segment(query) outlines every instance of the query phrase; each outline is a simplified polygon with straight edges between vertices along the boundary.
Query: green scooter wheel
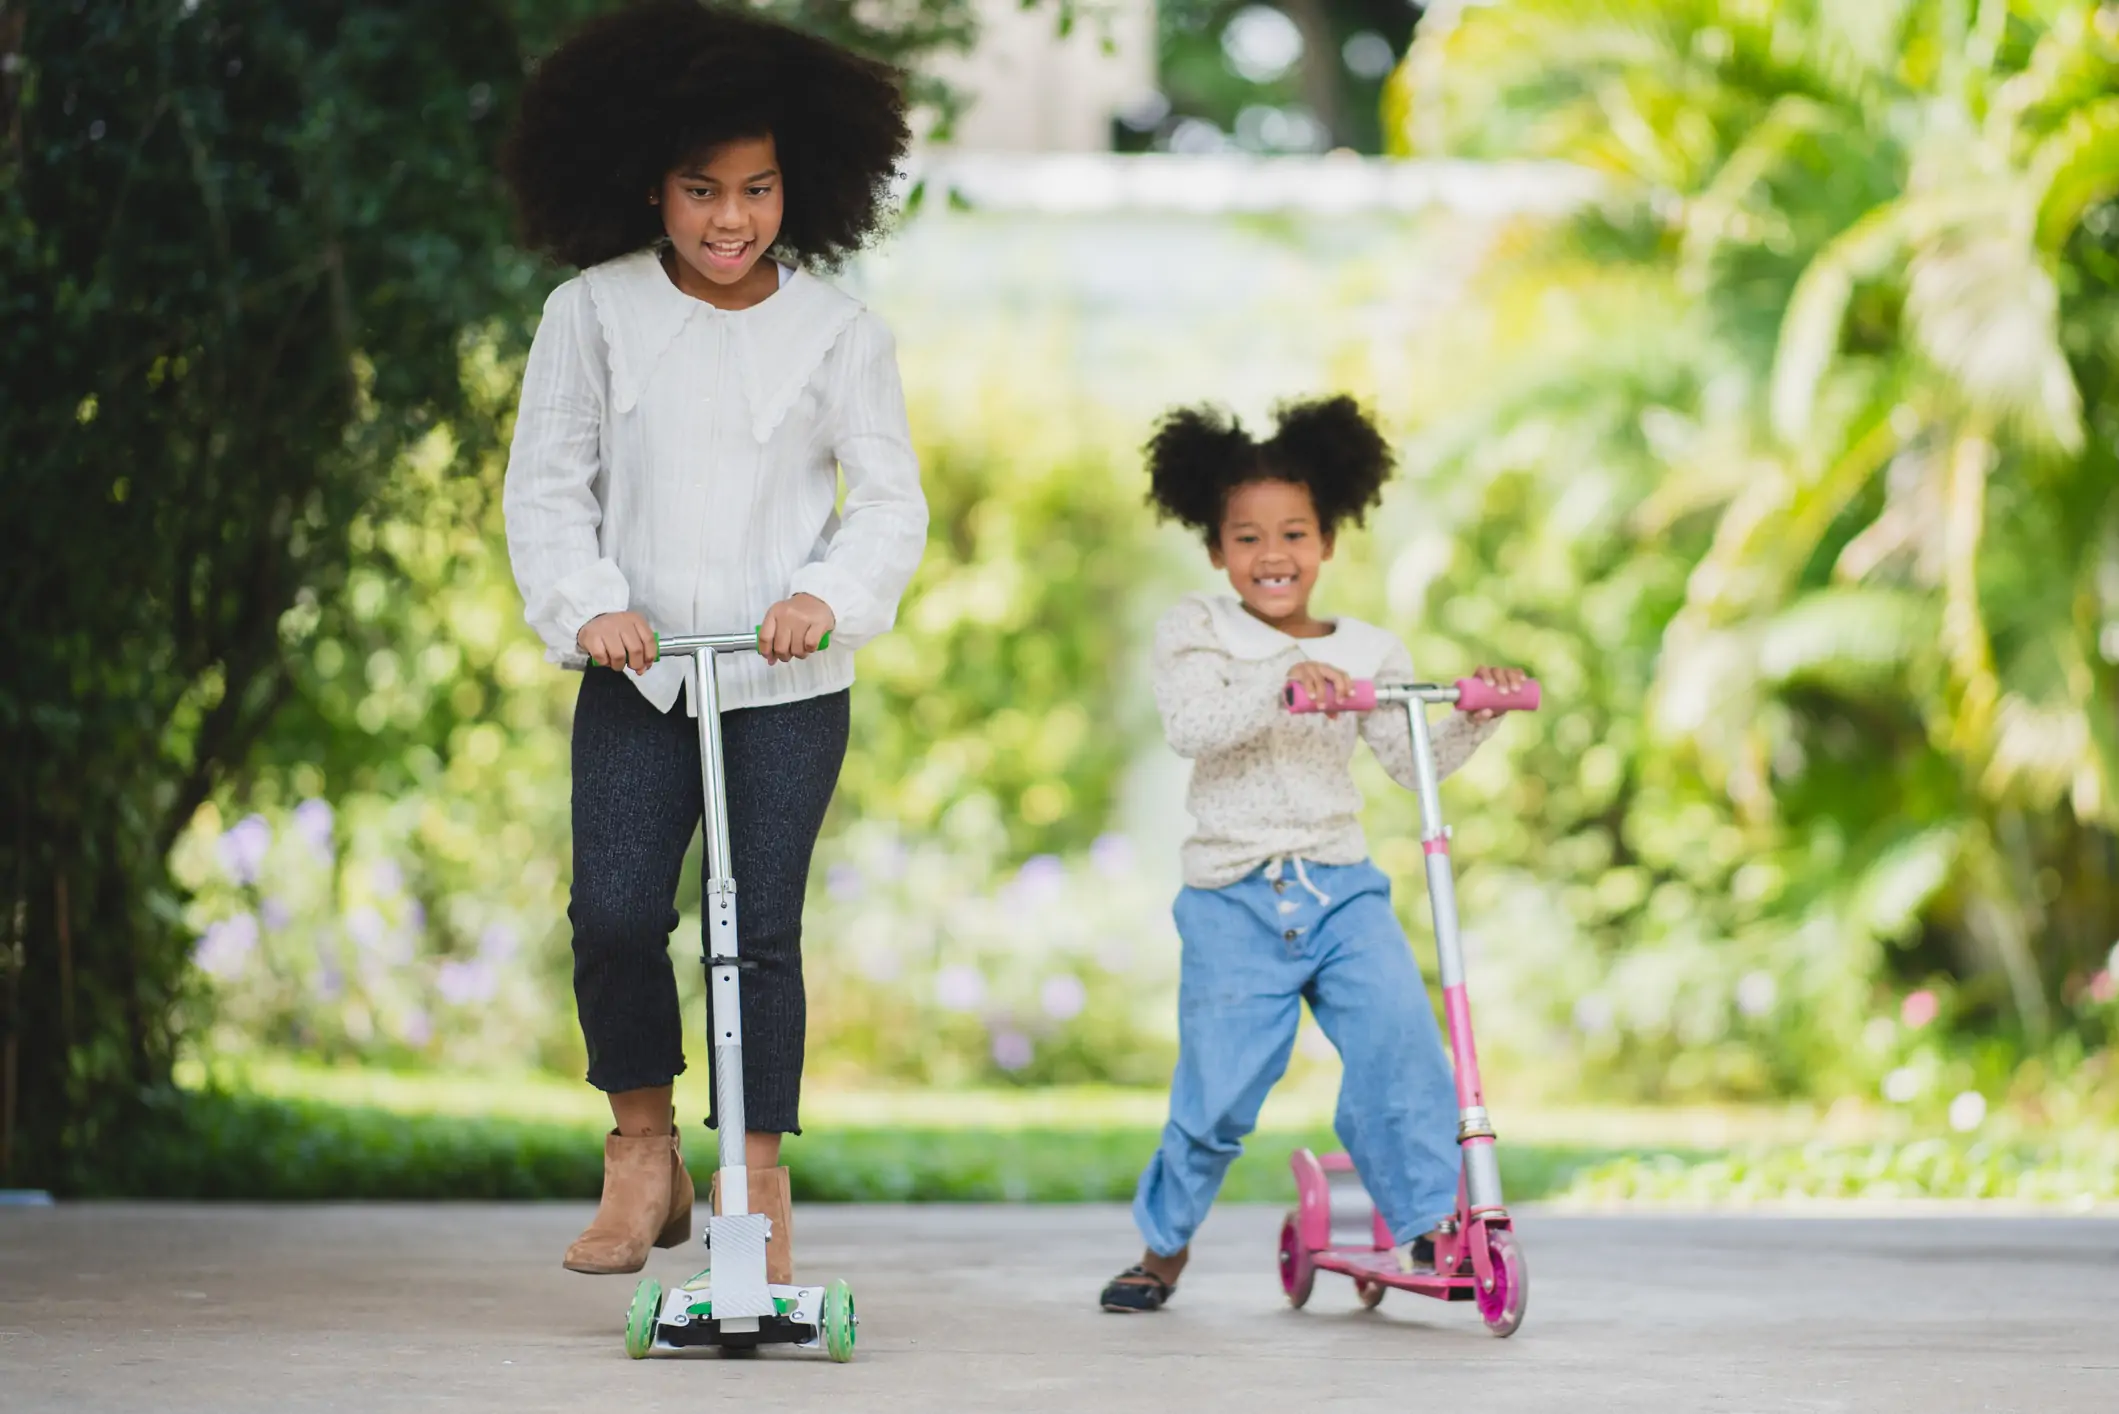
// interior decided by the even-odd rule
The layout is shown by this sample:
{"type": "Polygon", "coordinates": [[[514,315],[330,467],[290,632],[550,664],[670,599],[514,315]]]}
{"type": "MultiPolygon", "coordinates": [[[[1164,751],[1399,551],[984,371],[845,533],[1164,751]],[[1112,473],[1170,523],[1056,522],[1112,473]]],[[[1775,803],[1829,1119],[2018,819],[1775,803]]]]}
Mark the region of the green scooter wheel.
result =
{"type": "Polygon", "coordinates": [[[832,1282],[826,1290],[821,1315],[826,1353],[834,1363],[849,1362],[855,1354],[856,1328],[854,1300],[848,1283],[841,1279],[832,1282]]]}
{"type": "Polygon", "coordinates": [[[658,1281],[646,1277],[637,1284],[629,1310],[625,1333],[625,1350],[632,1359],[644,1359],[653,1347],[662,1297],[662,1289],[658,1281]]]}

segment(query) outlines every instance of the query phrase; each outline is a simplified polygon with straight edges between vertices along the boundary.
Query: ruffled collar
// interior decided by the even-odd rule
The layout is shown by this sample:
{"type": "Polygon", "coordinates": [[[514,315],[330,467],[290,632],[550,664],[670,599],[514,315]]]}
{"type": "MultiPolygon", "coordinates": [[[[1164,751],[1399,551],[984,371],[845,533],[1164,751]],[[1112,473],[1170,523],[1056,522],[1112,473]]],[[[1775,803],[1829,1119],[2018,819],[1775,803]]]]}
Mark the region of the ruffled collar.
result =
{"type": "Polygon", "coordinates": [[[775,294],[747,310],[724,311],[684,293],[669,279],[654,247],[588,268],[584,273],[607,346],[614,408],[623,413],[636,407],[658,364],[685,327],[694,319],[724,320],[736,344],[736,363],[752,416],[752,435],[761,443],[768,441],[841,335],[864,309],[860,302],[800,270],[794,270],[775,294]]]}
{"type": "Polygon", "coordinates": [[[1394,641],[1386,631],[1360,620],[1344,617],[1334,620],[1334,632],[1321,638],[1297,639],[1261,621],[1248,612],[1236,596],[1227,594],[1201,594],[1194,596],[1206,605],[1218,640],[1231,657],[1251,661],[1272,659],[1294,647],[1313,660],[1328,663],[1363,678],[1372,678],[1380,668],[1394,641]]]}

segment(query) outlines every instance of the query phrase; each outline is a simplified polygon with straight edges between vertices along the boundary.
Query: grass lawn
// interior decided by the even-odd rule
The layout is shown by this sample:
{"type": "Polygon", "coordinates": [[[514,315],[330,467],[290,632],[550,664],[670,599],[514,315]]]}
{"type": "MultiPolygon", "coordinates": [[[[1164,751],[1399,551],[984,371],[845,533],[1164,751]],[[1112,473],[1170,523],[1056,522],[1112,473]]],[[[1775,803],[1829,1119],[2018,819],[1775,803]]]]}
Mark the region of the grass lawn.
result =
{"type": "MultiPolygon", "coordinates": [[[[79,1164],[71,1195],[253,1199],[593,1199],[599,1191],[604,1104],[587,1086],[547,1076],[491,1076],[328,1069],[280,1059],[207,1073],[192,1067],[125,1141],[79,1164]]],[[[1808,1198],[1998,1198],[2063,1207],[2119,1202],[2119,1135],[2102,1129],[2025,1135],[1991,1125],[1981,1135],[1884,1135],[1868,1111],[1727,1108],[1498,1110],[1504,1187],[1513,1202],[1728,1204],[1808,1198]]],[[[786,1145],[798,1197],[811,1201],[1125,1201],[1159,1136],[1164,1098],[1157,1092],[1081,1088],[931,1092],[817,1090],[804,1097],[805,1134],[786,1145]]],[[[1291,1201],[1287,1154],[1297,1146],[1333,1149],[1329,1094],[1291,1089],[1275,1096],[1223,1189],[1230,1200],[1291,1201]]],[[[702,1180],[714,1165],[713,1136],[697,1123],[705,1108],[704,1075],[686,1076],[677,1087],[689,1165],[702,1180]]]]}
{"type": "MultiPolygon", "coordinates": [[[[545,1076],[498,1077],[328,1069],[283,1060],[181,1075],[187,1089],[162,1098],[157,1117],[124,1152],[84,1167],[81,1194],[231,1198],[594,1198],[600,1184],[601,1134],[609,1122],[601,1098],[585,1086],[545,1076]]],[[[1029,1091],[855,1092],[824,1090],[805,1097],[805,1133],[786,1144],[797,1195],[812,1201],[1124,1201],[1155,1145],[1164,1113],[1160,1093],[1082,1088],[1029,1091]]],[[[1230,1199],[1291,1201],[1287,1156],[1294,1147],[1337,1148],[1329,1123],[1329,1098],[1292,1092],[1278,1097],[1224,1186],[1230,1199]]],[[[1604,1141],[1579,1134],[1549,1140],[1527,1135],[1502,1147],[1503,1173],[1512,1198],[1555,1195],[1601,1163],[1671,1152],[1671,1145],[1604,1141]]],[[[705,1100],[703,1076],[687,1076],[678,1084],[690,1166],[702,1178],[714,1164],[712,1135],[697,1124],[705,1100]]],[[[1710,1153],[1679,1145],[1687,1159],[1710,1153]]]]}

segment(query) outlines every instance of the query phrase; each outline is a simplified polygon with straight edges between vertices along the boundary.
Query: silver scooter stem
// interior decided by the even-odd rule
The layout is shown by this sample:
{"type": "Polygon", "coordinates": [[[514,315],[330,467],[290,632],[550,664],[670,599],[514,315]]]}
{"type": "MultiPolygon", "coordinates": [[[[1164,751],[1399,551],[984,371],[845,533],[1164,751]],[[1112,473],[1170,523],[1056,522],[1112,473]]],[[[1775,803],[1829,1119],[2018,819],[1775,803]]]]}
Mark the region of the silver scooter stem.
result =
{"type": "Polygon", "coordinates": [[[713,1023],[712,1048],[718,1131],[719,1167],[722,1172],[720,1204],[722,1214],[735,1217],[749,1212],[738,956],[740,946],[728,824],[722,805],[725,777],[716,661],[720,652],[756,648],[755,636],[729,636],[730,642],[702,636],[699,641],[673,638],[664,642],[665,651],[691,651],[691,694],[698,710],[703,792],[703,828],[707,876],[705,890],[707,961],[713,1023]]]}

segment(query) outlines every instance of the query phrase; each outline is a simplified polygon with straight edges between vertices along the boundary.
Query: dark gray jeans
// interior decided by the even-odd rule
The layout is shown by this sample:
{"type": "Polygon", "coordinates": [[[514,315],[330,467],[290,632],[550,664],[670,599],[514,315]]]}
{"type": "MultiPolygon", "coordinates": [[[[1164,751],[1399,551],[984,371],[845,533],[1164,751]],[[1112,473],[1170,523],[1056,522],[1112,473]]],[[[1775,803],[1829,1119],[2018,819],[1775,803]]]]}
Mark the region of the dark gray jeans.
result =
{"type": "MultiPolygon", "coordinates": [[[[608,1093],[664,1085],[684,1070],[680,1008],[667,944],[679,921],[676,894],[684,856],[703,819],[698,727],[681,698],[669,713],[658,713],[622,673],[591,665],[584,674],[573,725],[573,881],[569,916],[574,929],[575,989],[591,1084],[608,1093]]],[[[850,728],[848,692],[788,704],[723,713],[726,788],[742,956],[757,965],[741,973],[746,1128],[796,1134],[806,1018],[800,947],[802,910],[813,849],[843,763],[850,728]]]]}

